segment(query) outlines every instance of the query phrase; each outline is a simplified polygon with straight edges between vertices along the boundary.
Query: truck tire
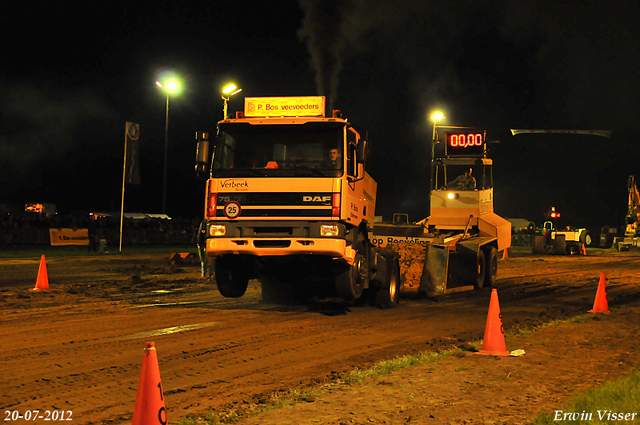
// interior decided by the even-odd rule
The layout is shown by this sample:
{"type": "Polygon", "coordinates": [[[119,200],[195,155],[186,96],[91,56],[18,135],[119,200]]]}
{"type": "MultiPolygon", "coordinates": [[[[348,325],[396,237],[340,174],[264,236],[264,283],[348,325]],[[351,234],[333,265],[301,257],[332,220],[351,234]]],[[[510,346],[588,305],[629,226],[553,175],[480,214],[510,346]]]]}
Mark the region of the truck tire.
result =
{"type": "Polygon", "coordinates": [[[485,259],[484,251],[482,249],[478,249],[476,260],[475,268],[475,272],[474,287],[478,290],[483,288],[485,283],[485,278],[487,273],[486,271],[487,267],[487,263],[485,259]]]}
{"type": "Polygon", "coordinates": [[[230,298],[235,298],[242,297],[247,290],[249,278],[247,272],[246,267],[240,262],[224,258],[220,258],[215,263],[215,277],[218,289],[222,296],[230,298]]]}
{"type": "Polygon", "coordinates": [[[362,271],[366,269],[366,259],[360,250],[358,250],[353,265],[336,264],[334,268],[334,284],[339,296],[347,301],[353,301],[357,300],[362,296],[364,289],[364,281],[362,271]]]}
{"type": "Polygon", "coordinates": [[[484,284],[485,287],[491,287],[495,286],[497,275],[498,266],[497,249],[492,246],[486,249],[485,254],[486,264],[484,284]]]}
{"type": "Polygon", "coordinates": [[[383,309],[396,307],[399,303],[401,283],[400,270],[399,264],[397,260],[393,258],[389,272],[389,279],[387,283],[378,288],[377,287],[375,302],[376,306],[383,309]]]}

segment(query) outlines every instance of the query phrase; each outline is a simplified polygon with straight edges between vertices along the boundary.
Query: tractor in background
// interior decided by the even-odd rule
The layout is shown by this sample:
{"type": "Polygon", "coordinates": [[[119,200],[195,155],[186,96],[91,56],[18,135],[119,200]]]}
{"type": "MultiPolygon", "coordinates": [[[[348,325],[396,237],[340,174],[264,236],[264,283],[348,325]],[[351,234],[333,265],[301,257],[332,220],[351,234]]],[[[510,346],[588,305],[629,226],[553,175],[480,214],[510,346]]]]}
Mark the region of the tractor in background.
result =
{"type": "Polygon", "coordinates": [[[573,228],[567,225],[564,230],[559,230],[557,224],[557,220],[561,215],[552,205],[545,215],[547,220],[542,225],[541,234],[534,235],[533,254],[558,254],[562,255],[567,254],[571,255],[582,254],[586,254],[586,246],[592,245],[592,238],[587,228],[573,228]]]}

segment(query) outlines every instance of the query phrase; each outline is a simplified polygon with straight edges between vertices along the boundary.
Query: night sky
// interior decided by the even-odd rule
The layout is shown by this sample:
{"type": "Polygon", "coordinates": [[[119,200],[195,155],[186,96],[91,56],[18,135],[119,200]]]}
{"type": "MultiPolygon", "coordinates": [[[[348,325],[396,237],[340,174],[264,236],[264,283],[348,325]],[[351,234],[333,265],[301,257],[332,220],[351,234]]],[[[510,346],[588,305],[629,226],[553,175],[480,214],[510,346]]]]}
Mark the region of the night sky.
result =
{"type": "Polygon", "coordinates": [[[525,218],[540,223],[551,204],[563,213],[561,224],[580,226],[620,225],[627,211],[627,176],[640,174],[640,4],[637,0],[605,1],[430,1],[337,0],[223,1],[202,2],[139,1],[104,3],[85,2],[80,6],[34,6],[25,2],[0,3],[0,28],[3,44],[0,66],[0,203],[53,202],[61,213],[77,211],[120,211],[125,121],[137,122],[141,129],[142,185],[127,185],[125,212],[153,212],[161,211],[166,98],[154,84],[163,71],[173,71],[184,80],[185,92],[169,101],[169,181],[166,212],[172,216],[201,217],[204,203],[204,183],[194,175],[196,130],[215,131],[216,122],[222,118],[221,87],[232,80],[244,89],[230,101],[230,111],[241,110],[245,96],[329,95],[333,104],[363,133],[368,132],[371,150],[367,169],[378,182],[377,214],[390,220],[392,212],[406,212],[414,222],[427,216],[431,133],[430,111],[441,108],[448,118],[443,124],[485,128],[490,141],[489,154],[494,160],[495,209],[501,216],[525,218]],[[511,128],[612,130],[613,137],[550,135],[511,136],[511,128]]]}

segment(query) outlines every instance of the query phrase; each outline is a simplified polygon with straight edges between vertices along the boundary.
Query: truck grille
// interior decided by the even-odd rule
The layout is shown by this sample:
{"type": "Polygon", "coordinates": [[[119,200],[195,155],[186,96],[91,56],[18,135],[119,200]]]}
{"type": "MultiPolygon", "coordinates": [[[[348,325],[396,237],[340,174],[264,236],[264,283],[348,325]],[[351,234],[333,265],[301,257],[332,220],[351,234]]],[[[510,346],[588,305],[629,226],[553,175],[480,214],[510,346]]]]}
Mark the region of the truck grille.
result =
{"type": "Polygon", "coordinates": [[[241,208],[240,218],[256,218],[305,217],[317,219],[332,217],[332,192],[295,193],[261,192],[259,193],[218,193],[217,198],[217,204],[216,213],[217,217],[224,217],[224,206],[229,202],[234,201],[239,203],[241,208]]]}
{"type": "Polygon", "coordinates": [[[242,206],[321,206],[331,206],[332,202],[332,192],[296,193],[262,192],[254,193],[219,193],[217,199],[217,205],[223,205],[231,201],[236,201],[242,206]]]}
{"type": "MultiPolygon", "coordinates": [[[[253,217],[251,218],[260,217],[267,217],[271,218],[284,217],[302,217],[325,218],[330,218],[332,214],[331,208],[325,209],[251,209],[243,208],[239,217],[253,217]]],[[[224,217],[223,207],[219,207],[217,210],[217,217],[224,217]]]]}
{"type": "Polygon", "coordinates": [[[291,245],[291,241],[287,240],[254,240],[253,242],[255,247],[258,248],[286,248],[290,246],[291,245]]]}
{"type": "Polygon", "coordinates": [[[254,227],[253,229],[255,236],[270,236],[289,237],[293,235],[293,227],[254,227]]]}

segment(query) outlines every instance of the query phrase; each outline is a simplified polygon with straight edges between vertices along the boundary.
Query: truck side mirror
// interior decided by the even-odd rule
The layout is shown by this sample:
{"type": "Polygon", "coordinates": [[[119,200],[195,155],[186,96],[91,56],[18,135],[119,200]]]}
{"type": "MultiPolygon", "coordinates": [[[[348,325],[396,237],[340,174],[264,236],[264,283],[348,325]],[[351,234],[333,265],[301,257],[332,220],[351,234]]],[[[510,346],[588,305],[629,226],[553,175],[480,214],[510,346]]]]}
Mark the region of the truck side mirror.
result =
{"type": "Polygon", "coordinates": [[[200,131],[196,133],[196,161],[195,170],[198,177],[202,179],[206,179],[208,178],[210,162],[209,161],[210,156],[209,151],[210,147],[209,140],[209,133],[200,131]]]}
{"type": "Polygon", "coordinates": [[[349,127],[347,133],[347,172],[348,180],[352,182],[358,181],[363,179],[365,175],[364,166],[366,158],[365,154],[366,150],[366,143],[365,139],[361,139],[359,133],[354,130],[353,128],[349,127]]]}
{"type": "Polygon", "coordinates": [[[353,143],[348,143],[349,157],[350,158],[347,162],[348,166],[347,172],[349,181],[354,182],[364,179],[364,164],[365,160],[364,155],[364,144],[362,139],[358,145],[356,145],[353,143]]]}
{"type": "Polygon", "coordinates": [[[358,143],[356,151],[357,159],[357,163],[360,164],[364,164],[366,159],[366,140],[362,139],[360,139],[359,143],[358,143]]]}

